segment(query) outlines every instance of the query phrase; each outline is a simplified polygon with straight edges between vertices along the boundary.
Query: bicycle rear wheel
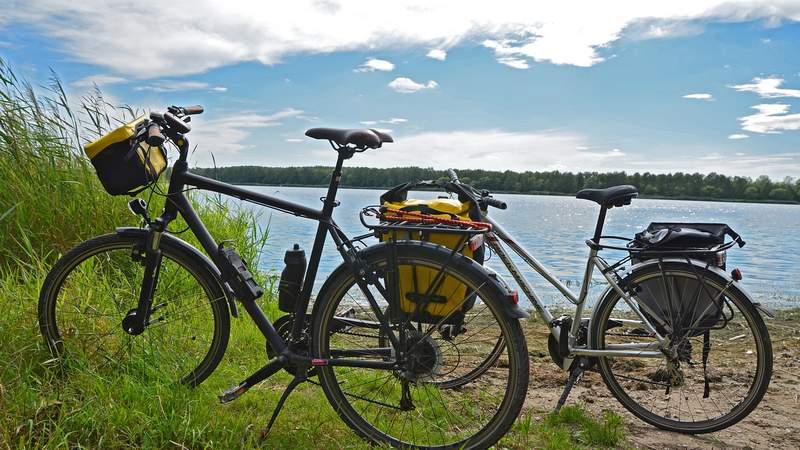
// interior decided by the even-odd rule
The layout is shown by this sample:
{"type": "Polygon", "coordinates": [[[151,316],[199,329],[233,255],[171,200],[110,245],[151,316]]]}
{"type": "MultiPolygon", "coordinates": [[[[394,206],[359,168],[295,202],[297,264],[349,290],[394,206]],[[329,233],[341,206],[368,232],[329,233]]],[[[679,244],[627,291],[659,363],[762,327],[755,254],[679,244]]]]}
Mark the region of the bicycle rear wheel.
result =
{"type": "MultiPolygon", "coordinates": [[[[467,330],[457,343],[446,340],[437,324],[414,322],[407,318],[394,319],[391,326],[399,341],[399,348],[380,335],[378,314],[371,308],[351,271],[343,267],[335,271],[318,298],[314,313],[313,353],[323,358],[341,358],[364,361],[395,361],[398,365],[392,369],[332,366],[319,366],[320,382],[331,404],[343,420],[361,436],[375,442],[396,446],[419,448],[485,448],[497,442],[509,429],[522,407],[528,384],[528,353],[519,322],[508,318],[504,310],[505,297],[487,287],[485,274],[472,260],[458,255],[453,263],[445,267],[450,251],[430,245],[397,243],[397,263],[399,267],[425,268],[444,272],[477,293],[478,298],[464,323],[467,330]],[[457,387],[447,383],[458,379],[457,387]]],[[[380,312],[387,308],[385,273],[387,261],[381,244],[376,251],[367,250],[363,254],[369,268],[377,277],[379,287],[370,286],[370,291],[379,303],[380,312]]],[[[424,288],[430,280],[420,278],[416,281],[424,288]]]]}
{"type": "MultiPolygon", "coordinates": [[[[769,384],[772,370],[772,347],[765,324],[756,309],[738,285],[709,270],[682,262],[662,262],[633,272],[621,284],[629,289],[639,305],[645,305],[645,315],[660,334],[670,340],[669,354],[659,358],[629,357],[598,357],[600,372],[611,393],[631,412],[642,420],[662,429],[686,433],[706,433],[729,427],[747,416],[760,402],[769,384]]],[[[613,345],[656,343],[655,336],[647,332],[642,322],[619,295],[613,290],[598,303],[590,325],[590,344],[596,349],[606,349],[613,345]]]]}
{"type": "Polygon", "coordinates": [[[62,361],[103,376],[112,375],[121,370],[136,371],[139,376],[172,382],[176,380],[194,387],[207,378],[219,363],[227,347],[230,323],[225,294],[213,274],[193,255],[163,239],[161,243],[163,259],[149,323],[140,335],[131,335],[124,330],[123,321],[129,311],[137,307],[144,267],[133,255],[135,247],[143,241],[141,237],[108,234],[85,241],[68,252],[59,260],[48,275],[41,290],[38,311],[40,331],[51,350],[62,361]]]}

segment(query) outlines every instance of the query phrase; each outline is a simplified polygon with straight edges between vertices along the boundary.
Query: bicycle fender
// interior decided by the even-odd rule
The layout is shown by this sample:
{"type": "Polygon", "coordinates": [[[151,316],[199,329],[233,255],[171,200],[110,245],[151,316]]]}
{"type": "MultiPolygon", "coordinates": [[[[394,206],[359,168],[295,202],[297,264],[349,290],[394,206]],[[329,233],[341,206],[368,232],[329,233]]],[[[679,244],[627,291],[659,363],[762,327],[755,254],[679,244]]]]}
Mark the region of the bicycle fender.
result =
{"type": "MultiPolygon", "coordinates": [[[[226,299],[229,307],[229,311],[235,319],[239,317],[238,310],[233,293],[230,289],[222,280],[220,272],[208,257],[195,247],[183,240],[173,235],[164,232],[161,237],[161,245],[171,246],[189,254],[194,258],[201,262],[205,267],[217,280],[226,296],[226,299]]],[[[149,230],[133,227],[121,227],[114,230],[118,235],[138,237],[145,239],[149,230]]]]}
{"type": "MultiPolygon", "coordinates": [[[[739,291],[755,308],[759,313],[768,317],[773,318],[774,316],[772,312],[754,300],[752,296],[739,281],[734,280],[729,274],[718,267],[709,265],[704,261],[682,258],[664,258],[660,263],[665,264],[674,263],[685,264],[689,263],[698,271],[708,270],[720,281],[725,285],[732,283],[739,291]]],[[[652,259],[635,264],[619,283],[620,288],[625,289],[629,281],[638,273],[657,267],[659,263],[659,259],[652,259]]],[[[616,291],[609,285],[599,297],[597,304],[601,304],[607,296],[613,295],[616,291]]],[[[596,307],[591,318],[592,322],[596,320],[595,314],[600,311],[596,307]]],[[[594,348],[595,343],[590,342],[590,348],[594,348]]]]}
{"type": "MultiPolygon", "coordinates": [[[[716,276],[720,278],[722,282],[726,285],[731,283],[738,288],[747,300],[760,312],[770,317],[773,317],[772,312],[764,307],[759,303],[755,301],[751,294],[745,289],[741,282],[734,280],[730,274],[718,267],[710,265],[703,261],[691,259],[687,261],[698,271],[707,270],[711,272],[716,276]]],[[[631,267],[631,272],[623,281],[635,273],[649,269],[653,266],[657,266],[659,261],[656,259],[641,262],[631,267]]],[[[686,258],[665,258],[662,260],[664,264],[673,263],[687,264],[686,258]]],[[[621,282],[619,286],[624,286],[621,282]]]]}
{"type": "MultiPolygon", "coordinates": [[[[486,281],[485,287],[494,291],[506,298],[511,298],[511,292],[506,284],[500,281],[489,273],[484,267],[466,256],[458,255],[459,263],[468,265],[467,270],[481,271],[486,281]]],[[[398,251],[402,252],[401,248],[420,247],[425,251],[436,254],[442,258],[449,258],[452,250],[446,247],[428,242],[413,240],[398,240],[394,245],[398,246],[398,251]]],[[[376,260],[386,254],[388,243],[382,242],[363,249],[358,252],[358,257],[367,262],[376,260]]],[[[519,319],[528,318],[529,314],[517,304],[508,301],[501,303],[506,317],[510,319],[519,319]]],[[[318,298],[323,296],[331,287],[332,280],[336,279],[339,272],[348,272],[352,270],[346,263],[342,263],[335,269],[326,280],[319,292],[318,298]]],[[[314,306],[315,310],[320,303],[316,302],[314,306]]]]}

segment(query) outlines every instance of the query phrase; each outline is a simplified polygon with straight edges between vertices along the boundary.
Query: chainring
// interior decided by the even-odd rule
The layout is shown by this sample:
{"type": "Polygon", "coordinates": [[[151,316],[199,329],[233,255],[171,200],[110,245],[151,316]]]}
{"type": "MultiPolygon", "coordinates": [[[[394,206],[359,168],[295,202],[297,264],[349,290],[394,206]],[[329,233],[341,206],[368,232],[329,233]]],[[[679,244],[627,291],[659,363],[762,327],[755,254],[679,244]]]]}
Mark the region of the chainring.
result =
{"type": "MultiPolygon", "coordinates": [[[[276,320],[273,325],[277,332],[288,345],[291,340],[292,330],[294,322],[294,315],[288,314],[276,320]]],[[[299,342],[295,344],[297,346],[296,350],[299,354],[308,355],[310,346],[310,330],[311,318],[309,314],[306,314],[304,324],[299,342]]],[[[278,356],[276,352],[272,348],[267,340],[266,345],[266,352],[269,359],[272,359],[278,356]]],[[[298,371],[297,367],[290,365],[283,369],[293,375],[297,375],[298,371]]],[[[311,367],[307,372],[308,377],[315,375],[315,368],[311,367]]]]}

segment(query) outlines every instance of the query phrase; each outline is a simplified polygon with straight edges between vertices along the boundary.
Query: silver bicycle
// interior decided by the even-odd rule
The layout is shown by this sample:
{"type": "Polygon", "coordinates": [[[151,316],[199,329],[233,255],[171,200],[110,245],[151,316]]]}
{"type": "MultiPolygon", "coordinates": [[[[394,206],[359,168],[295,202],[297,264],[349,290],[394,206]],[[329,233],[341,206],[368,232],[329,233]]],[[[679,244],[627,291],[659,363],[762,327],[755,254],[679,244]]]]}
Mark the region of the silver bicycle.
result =
{"type": "MultiPolygon", "coordinates": [[[[577,294],[571,290],[487,214],[488,206],[506,209],[506,204],[489,193],[460,182],[456,173],[449,169],[450,183],[441,183],[461,193],[466,192],[481,209],[481,219],[493,227],[484,237],[489,248],[500,259],[550,331],[548,346],[552,360],[570,375],[556,409],[563,405],[571,389],[586,370],[598,370],[613,396],[637,417],[659,428],[686,433],[706,433],[729,427],[744,418],[758,405],[768,387],[772,371],[772,344],[761,314],[773,315],[750,296],[740,282],[742,276],[739,269],[725,272],[726,251],[735,245],[744,246],[744,240],[725,224],[653,224],[634,239],[601,234],[608,209],[629,205],[638,194],[634,186],[617,186],[604,189],[583,189],[576,197],[599,203],[600,209],[593,237],[586,241],[589,252],[582,283],[577,294]],[[554,317],[512,259],[506,247],[546,280],[576,307],[573,314],[554,317]],[[596,269],[609,285],[594,304],[590,317],[584,318],[592,275],[596,269]],[[609,249],[626,251],[628,256],[614,263],[607,262],[599,253],[609,249]]],[[[490,357],[484,367],[494,363],[490,357]]],[[[502,341],[495,347],[502,351],[502,341]]]]}

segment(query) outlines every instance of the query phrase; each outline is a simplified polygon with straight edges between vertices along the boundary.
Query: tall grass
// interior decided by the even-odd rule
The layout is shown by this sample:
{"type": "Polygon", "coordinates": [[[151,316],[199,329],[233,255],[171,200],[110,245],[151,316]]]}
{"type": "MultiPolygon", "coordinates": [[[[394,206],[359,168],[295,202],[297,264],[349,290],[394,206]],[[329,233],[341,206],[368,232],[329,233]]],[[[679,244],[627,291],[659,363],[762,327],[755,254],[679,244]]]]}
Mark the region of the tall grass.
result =
{"type": "MultiPolygon", "coordinates": [[[[18,79],[8,65],[0,59],[0,211],[0,265],[5,267],[28,264],[35,258],[53,259],[57,254],[94,235],[112,231],[117,226],[138,225],[137,219],[126,208],[127,197],[112,197],[105,193],[88,159],[83,156],[81,146],[138,115],[131,107],[117,107],[106,102],[99,91],[85,98],[75,110],[69,103],[68,97],[59,79],[53,75],[42,96],[27,82],[18,79]]],[[[235,207],[216,198],[211,198],[195,203],[203,220],[218,239],[229,239],[235,242],[247,261],[255,263],[266,236],[258,228],[255,214],[249,210],[235,207]]],[[[157,212],[163,205],[163,198],[155,196],[150,210],[157,212]]],[[[176,221],[173,228],[182,229],[184,224],[176,221]]]]}

